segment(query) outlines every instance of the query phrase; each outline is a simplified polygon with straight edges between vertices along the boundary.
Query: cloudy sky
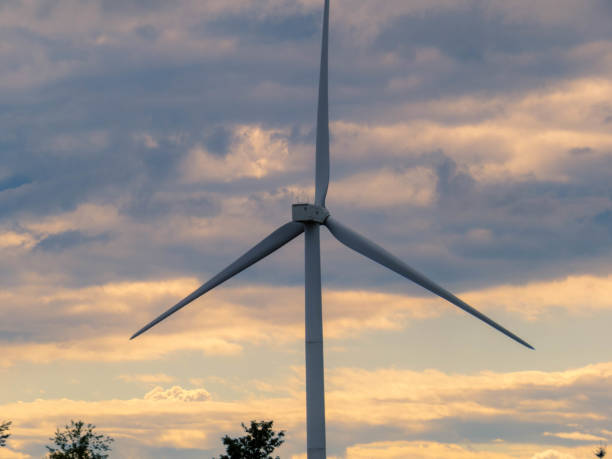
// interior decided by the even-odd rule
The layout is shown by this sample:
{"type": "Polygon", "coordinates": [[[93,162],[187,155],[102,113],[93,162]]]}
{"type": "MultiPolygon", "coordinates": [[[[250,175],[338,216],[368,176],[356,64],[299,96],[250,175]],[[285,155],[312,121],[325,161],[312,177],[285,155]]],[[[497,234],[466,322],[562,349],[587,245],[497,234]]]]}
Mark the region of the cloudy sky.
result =
{"type": "MultiPolygon", "coordinates": [[[[0,418],[13,420],[12,436],[1,458],[39,458],[55,428],[79,417],[115,439],[112,458],[202,458],[221,454],[221,435],[240,433],[240,422],[270,418],[288,437],[278,454],[287,459],[305,459],[305,423],[302,237],[207,295],[133,342],[128,337],[289,218],[291,203],[313,199],[314,137],[322,0],[182,0],[177,2],[124,0],[2,0],[0,8],[0,418]]],[[[330,64],[331,180],[327,203],[331,213],[436,280],[534,345],[531,352],[447,303],[343,247],[322,228],[328,454],[338,459],[394,458],[573,459],[592,457],[593,446],[612,440],[612,358],[609,329],[612,317],[612,4],[607,0],[490,0],[333,0],[331,6],[330,64]]]]}

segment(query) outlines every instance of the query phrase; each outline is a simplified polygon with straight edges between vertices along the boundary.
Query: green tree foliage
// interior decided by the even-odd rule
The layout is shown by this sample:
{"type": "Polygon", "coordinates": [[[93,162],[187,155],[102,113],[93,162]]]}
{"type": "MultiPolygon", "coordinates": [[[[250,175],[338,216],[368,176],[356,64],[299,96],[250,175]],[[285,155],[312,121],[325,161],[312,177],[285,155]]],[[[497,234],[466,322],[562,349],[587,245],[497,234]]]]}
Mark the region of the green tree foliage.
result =
{"type": "Polygon", "coordinates": [[[226,435],[222,439],[227,454],[221,455],[218,459],[279,459],[279,457],[273,458],[270,454],[283,443],[284,431],[280,431],[277,435],[272,428],[274,421],[251,421],[249,428],[243,423],[241,424],[247,435],[236,438],[232,438],[226,435]]]}
{"type": "Polygon", "coordinates": [[[10,437],[10,433],[8,433],[9,428],[12,423],[11,421],[6,421],[2,423],[0,423],[0,447],[5,447],[6,445],[6,440],[10,437]]]}
{"type": "Polygon", "coordinates": [[[57,430],[54,436],[49,439],[53,441],[54,446],[45,446],[49,452],[48,459],[104,459],[108,458],[107,452],[111,451],[110,444],[114,441],[110,437],[100,434],[94,432],[95,426],[90,424],[85,425],[83,421],[71,421],[70,425],[66,425],[64,431],[57,430]]]}

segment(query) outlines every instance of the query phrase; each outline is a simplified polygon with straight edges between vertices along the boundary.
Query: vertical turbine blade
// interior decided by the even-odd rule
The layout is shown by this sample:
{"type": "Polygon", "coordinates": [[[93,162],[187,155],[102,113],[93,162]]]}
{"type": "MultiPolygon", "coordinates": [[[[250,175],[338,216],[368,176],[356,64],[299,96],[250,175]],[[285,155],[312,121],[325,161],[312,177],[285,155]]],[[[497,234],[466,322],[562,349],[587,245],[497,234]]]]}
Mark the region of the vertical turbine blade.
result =
{"type": "Polygon", "coordinates": [[[330,166],[329,153],[329,126],[328,103],[328,41],[329,19],[329,0],[325,0],[323,22],[321,57],[320,70],[317,119],[316,142],[315,199],[315,204],[324,207],[329,181],[329,170],[330,166]]]}
{"type": "Polygon", "coordinates": [[[331,217],[328,217],[325,224],[333,235],[342,243],[348,247],[410,280],[439,296],[484,322],[519,343],[531,349],[535,349],[532,346],[519,337],[463,301],[419,272],[409,266],[381,247],[352,230],[331,217]]]}
{"type": "Polygon", "coordinates": [[[166,318],[212,289],[275,251],[296,237],[304,231],[304,224],[296,222],[289,222],[276,230],[211,279],[171,308],[146,325],[133,335],[130,339],[135,338],[166,318]]]}

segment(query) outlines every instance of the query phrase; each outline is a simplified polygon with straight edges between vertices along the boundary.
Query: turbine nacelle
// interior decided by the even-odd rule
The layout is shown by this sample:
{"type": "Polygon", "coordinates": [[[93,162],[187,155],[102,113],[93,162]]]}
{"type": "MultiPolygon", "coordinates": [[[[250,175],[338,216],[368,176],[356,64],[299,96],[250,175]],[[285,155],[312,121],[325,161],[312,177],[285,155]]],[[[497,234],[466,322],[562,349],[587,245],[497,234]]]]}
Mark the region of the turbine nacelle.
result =
{"type": "Polygon", "coordinates": [[[307,203],[298,203],[292,205],[292,221],[299,222],[305,223],[310,222],[315,222],[323,225],[330,214],[325,207],[307,203]]]}

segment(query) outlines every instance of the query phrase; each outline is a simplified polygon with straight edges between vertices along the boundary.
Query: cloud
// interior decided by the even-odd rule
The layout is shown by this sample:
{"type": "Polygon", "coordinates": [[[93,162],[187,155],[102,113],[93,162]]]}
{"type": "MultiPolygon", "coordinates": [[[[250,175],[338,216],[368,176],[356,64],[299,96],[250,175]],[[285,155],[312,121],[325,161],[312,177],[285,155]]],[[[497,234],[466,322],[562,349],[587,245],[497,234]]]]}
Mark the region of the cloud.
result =
{"type": "MultiPolygon", "coordinates": [[[[265,285],[226,286],[196,302],[190,308],[175,315],[150,334],[125,345],[125,340],[135,331],[196,287],[200,282],[194,279],[174,279],[145,282],[122,282],[76,288],[60,287],[39,279],[37,284],[33,279],[27,287],[5,289],[0,294],[1,303],[13,305],[0,313],[4,329],[12,333],[3,339],[4,357],[2,365],[12,365],[19,361],[43,363],[60,360],[86,361],[92,358],[108,362],[158,359],[179,351],[197,350],[209,355],[234,355],[242,352],[245,346],[295,342],[303,339],[302,288],[265,285]]],[[[422,297],[404,293],[387,293],[374,290],[324,289],[326,337],[331,341],[357,337],[371,331],[396,331],[406,329],[411,323],[453,314],[455,309],[442,300],[429,295],[422,297]]],[[[525,285],[505,285],[458,293],[462,298],[486,312],[503,310],[534,322],[545,320],[552,311],[564,309],[574,316],[591,317],[599,311],[612,309],[608,294],[612,281],[611,276],[601,277],[584,275],[551,281],[529,283],[525,285]]]]}
{"type": "Polygon", "coordinates": [[[579,432],[556,432],[554,433],[546,432],[542,435],[548,436],[552,436],[560,438],[579,441],[592,442],[607,442],[607,439],[600,436],[579,432]]]}
{"type": "Polygon", "coordinates": [[[27,249],[33,247],[36,243],[35,238],[29,234],[25,233],[20,233],[9,231],[7,232],[0,233],[0,249],[4,250],[13,248],[20,249],[27,249]]]}
{"type": "MultiPolygon", "coordinates": [[[[215,402],[204,389],[187,390],[176,386],[167,390],[158,387],[141,399],[121,400],[107,400],[92,402],[62,399],[56,400],[37,400],[32,402],[3,405],[3,410],[14,422],[13,437],[23,445],[22,449],[30,451],[34,445],[44,443],[57,426],[74,417],[75,413],[87,413],[86,420],[95,424],[99,432],[109,435],[117,440],[114,453],[123,458],[120,443],[129,441],[136,444],[139,449],[150,447],[194,448],[201,449],[221,448],[221,435],[233,431],[246,419],[265,419],[269,414],[269,409],[259,401],[237,403],[215,402]]],[[[282,409],[275,412],[274,422],[281,427],[295,415],[289,409],[282,409]]],[[[273,399],[274,404],[287,403],[282,399],[273,399]]]]}
{"type": "Polygon", "coordinates": [[[378,158],[383,157],[391,161],[401,154],[405,157],[431,151],[441,150],[455,160],[465,165],[476,180],[487,182],[507,181],[511,177],[522,180],[538,179],[565,182],[576,176],[571,171],[581,160],[570,153],[573,149],[589,147],[600,158],[612,149],[612,137],[605,125],[600,102],[612,96],[612,85],[607,80],[598,78],[584,78],[560,83],[549,88],[526,91],[519,96],[507,93],[495,96],[473,95],[451,96],[442,100],[430,100],[423,102],[411,102],[395,114],[395,118],[410,121],[380,123],[376,125],[339,121],[334,124],[334,131],[337,138],[336,157],[343,161],[347,157],[363,161],[376,150],[378,158]]]}
{"type": "Polygon", "coordinates": [[[359,173],[333,183],[330,191],[333,195],[334,202],[346,206],[355,206],[361,209],[404,206],[409,205],[425,207],[431,204],[435,197],[436,178],[430,169],[422,168],[413,168],[402,171],[395,171],[387,169],[376,170],[365,173],[359,173]]]}
{"type": "Polygon", "coordinates": [[[159,146],[159,142],[154,139],[153,136],[147,133],[139,133],[134,135],[134,139],[137,141],[142,142],[146,148],[152,149],[160,147],[159,146]]]}
{"type": "Polygon", "coordinates": [[[143,396],[145,400],[158,401],[171,401],[194,402],[200,402],[209,400],[211,397],[207,390],[202,388],[189,390],[181,388],[180,386],[174,386],[165,390],[159,386],[156,387],[143,396]]]}
{"type": "Polygon", "coordinates": [[[174,377],[166,374],[159,373],[157,374],[121,374],[116,378],[126,382],[133,382],[149,384],[160,383],[167,383],[172,382],[176,379],[174,377]]]}
{"type": "MultiPolygon", "coordinates": [[[[137,278],[167,270],[183,276],[201,272],[201,259],[214,260],[224,248],[247,239],[242,220],[248,217],[254,232],[271,230],[271,221],[286,219],[296,191],[312,195],[313,127],[316,93],[317,38],[308,38],[309,27],[320,20],[320,3],[277,1],[261,4],[184,1],[170,16],[165,5],[150,8],[105,6],[80,8],[83,22],[76,28],[68,26],[74,6],[70,1],[43,9],[28,3],[5,6],[6,47],[15,58],[17,72],[36,56],[60,75],[41,82],[22,82],[32,96],[23,113],[6,117],[7,147],[2,176],[27,178],[27,183],[0,192],[0,217],[13,226],[6,230],[42,241],[39,252],[16,265],[12,259],[0,267],[3,279],[20,277],[25,266],[41,275],[52,265],[75,283],[137,278]],[[51,221],[57,219],[102,218],[105,211],[117,214],[97,228],[84,228],[86,221],[51,221]],[[72,100],[72,109],[56,110],[65,100],[72,100]],[[63,250],[73,256],[56,256],[63,250]]],[[[362,1],[351,4],[340,2],[331,17],[335,38],[332,117],[332,179],[329,202],[336,210],[363,216],[364,225],[407,253],[436,250],[441,257],[417,256],[417,264],[445,274],[453,282],[469,277],[494,285],[511,276],[513,281],[570,274],[567,259],[604,257],[611,242],[605,216],[612,206],[606,192],[610,137],[605,120],[612,116],[605,63],[610,61],[609,34],[597,6],[586,10],[566,1],[565,10],[575,12],[574,20],[536,5],[510,10],[500,2],[491,3],[486,12],[473,11],[470,2],[387,2],[383,7],[362,1]],[[483,33],[494,38],[490,49],[477,49],[482,61],[473,71],[487,80],[486,86],[463,66],[453,33],[464,31],[465,43],[479,43],[483,33]],[[414,54],[405,55],[390,46],[384,35],[418,33],[414,54]],[[558,37],[571,41],[569,49],[550,52],[558,37]],[[443,18],[444,33],[432,34],[427,24],[443,18]],[[473,230],[487,231],[491,239],[474,241],[473,230]],[[495,27],[485,30],[474,26],[474,16],[495,27]],[[390,233],[400,229],[410,237],[400,243],[390,233]],[[444,158],[455,164],[454,173],[445,175],[444,158]],[[413,30],[401,26],[406,21],[420,25],[413,30]],[[520,270],[513,263],[529,257],[520,270]],[[514,41],[517,26],[522,40],[514,41]]]]}
{"type": "Polygon", "coordinates": [[[266,130],[256,126],[239,126],[234,129],[231,142],[228,147],[229,151],[224,155],[215,154],[207,151],[201,146],[192,149],[181,166],[186,182],[210,181],[217,181],[228,182],[245,177],[261,179],[269,174],[281,172],[287,167],[288,151],[287,141],[283,137],[280,131],[266,130]]]}
{"type": "MultiPolygon", "coordinates": [[[[450,454],[454,457],[547,457],[545,449],[556,450],[561,458],[580,457],[589,452],[591,445],[575,446],[575,439],[556,436],[558,446],[547,446],[536,441],[548,431],[565,432],[568,426],[580,423],[589,432],[599,432],[598,427],[609,424],[609,398],[608,389],[612,376],[612,363],[607,362],[558,372],[531,371],[502,373],[482,372],[474,374],[446,373],[430,369],[420,372],[388,368],[369,371],[356,368],[329,369],[327,373],[327,422],[334,434],[330,436],[330,448],[346,451],[346,458],[377,457],[405,457],[432,458],[450,454]],[[494,426],[492,430],[483,429],[484,424],[494,426]],[[458,435],[462,437],[451,441],[447,437],[458,435]],[[352,439],[359,437],[359,445],[352,439]]],[[[2,404],[0,408],[5,415],[14,421],[13,439],[25,446],[21,449],[30,452],[29,445],[42,442],[59,425],[76,413],[87,413],[87,420],[119,441],[130,440],[139,448],[159,446],[204,449],[219,448],[222,434],[237,431],[241,422],[250,419],[274,419],[277,428],[289,431],[286,456],[303,452],[304,413],[303,380],[299,368],[291,378],[273,381],[279,394],[280,388],[289,389],[286,397],[275,396],[269,385],[245,399],[214,400],[204,388],[187,389],[177,386],[167,389],[157,386],[142,398],[89,401],[54,399],[2,404]],[[162,430],[164,435],[152,435],[162,430]]],[[[592,438],[581,437],[582,441],[593,442],[592,438]]],[[[241,384],[257,387],[247,380],[241,384]]]]}
{"type": "Polygon", "coordinates": [[[36,246],[37,249],[54,252],[61,252],[68,249],[87,244],[98,242],[107,242],[110,236],[102,234],[94,236],[90,236],[77,231],[67,231],[47,236],[40,240],[36,246]]]}
{"type": "MultiPolygon", "coordinates": [[[[126,345],[125,340],[135,331],[169,305],[195,288],[198,282],[193,279],[177,279],[169,281],[107,284],[74,289],[53,287],[49,285],[0,292],[0,300],[18,309],[4,311],[3,326],[21,339],[5,342],[4,365],[10,365],[18,361],[47,362],[57,360],[87,360],[93,358],[104,361],[149,360],[182,350],[198,350],[215,355],[229,355],[241,352],[243,344],[250,343],[292,342],[303,338],[303,323],[301,298],[303,294],[300,287],[249,286],[225,288],[207,299],[205,308],[194,306],[187,315],[181,313],[168,322],[153,339],[144,337],[126,345]],[[22,313],[30,318],[25,328],[20,318],[22,313]],[[90,334],[93,326],[97,335],[90,334]]],[[[350,336],[364,330],[397,330],[413,318],[433,317],[439,313],[434,300],[420,300],[400,295],[365,291],[325,291],[327,337],[334,338],[350,336]]]]}
{"type": "Polygon", "coordinates": [[[58,235],[76,231],[95,234],[118,227],[122,223],[122,219],[116,207],[112,205],[100,205],[87,203],[79,206],[74,210],[56,214],[43,218],[26,217],[21,222],[22,226],[33,234],[39,236],[58,235]]]}
{"type": "MultiPolygon", "coordinates": [[[[498,448],[493,444],[472,444],[468,446],[447,443],[395,441],[396,442],[381,442],[365,444],[358,444],[347,448],[345,459],[378,458],[403,458],[408,457],[418,459],[430,459],[445,457],[472,459],[480,458],[503,459],[510,459],[528,456],[538,445],[521,444],[498,448]]],[[[580,457],[587,452],[584,448],[578,449],[566,449],[574,453],[561,452],[551,449],[534,454],[530,459],[573,459],[580,457]]]]}
{"type": "Polygon", "coordinates": [[[370,371],[353,368],[338,369],[328,373],[326,382],[327,394],[327,408],[329,417],[353,430],[366,431],[393,425],[398,430],[397,437],[431,438],[440,441],[449,436],[442,433],[456,428],[455,423],[464,423],[465,429],[461,429],[461,435],[473,436],[492,442],[506,431],[511,443],[528,440],[538,441],[537,436],[551,431],[546,426],[580,423],[589,429],[601,428],[608,416],[602,408],[608,403],[608,396],[600,392],[610,382],[611,368],[609,362],[560,372],[547,372],[531,371],[506,373],[480,372],[473,375],[443,373],[433,369],[418,372],[388,368],[370,371]],[[521,434],[511,433],[515,427],[521,434]]]}
{"type": "Polygon", "coordinates": [[[11,345],[7,345],[5,355],[0,363],[0,367],[14,366],[18,362],[28,362],[40,364],[58,361],[70,361],[85,362],[93,360],[104,362],[139,361],[150,361],[178,351],[197,350],[209,355],[225,356],[239,354],[242,350],[242,345],[228,340],[215,338],[197,339],[201,334],[190,334],[183,333],[175,335],[167,335],[156,340],[153,346],[132,346],[126,350],[126,335],[113,335],[90,339],[78,339],[24,344],[17,342],[11,345]]]}
{"type": "Polygon", "coordinates": [[[400,459],[409,457],[416,459],[435,459],[443,457],[451,457],[454,459],[476,459],[480,458],[501,459],[509,459],[516,456],[494,452],[489,450],[479,451],[472,448],[466,448],[459,445],[428,442],[379,442],[381,443],[360,444],[347,448],[346,455],[346,459],[373,459],[377,458],[400,459]]]}
{"type": "Polygon", "coordinates": [[[612,308],[612,304],[606,294],[612,287],[612,276],[577,275],[550,281],[532,282],[522,285],[512,285],[487,288],[477,292],[470,292],[465,294],[466,301],[475,304],[487,304],[509,310],[516,311],[533,320],[544,313],[560,308],[565,309],[574,314],[593,314],[598,310],[612,308]]]}
{"type": "Polygon", "coordinates": [[[8,447],[7,447],[0,449],[0,458],[3,459],[28,459],[32,457],[28,454],[21,453],[17,451],[15,451],[8,447]]]}
{"type": "Polygon", "coordinates": [[[532,458],[533,459],[575,459],[574,455],[562,453],[551,449],[552,450],[547,450],[543,452],[535,454],[532,458]]]}

